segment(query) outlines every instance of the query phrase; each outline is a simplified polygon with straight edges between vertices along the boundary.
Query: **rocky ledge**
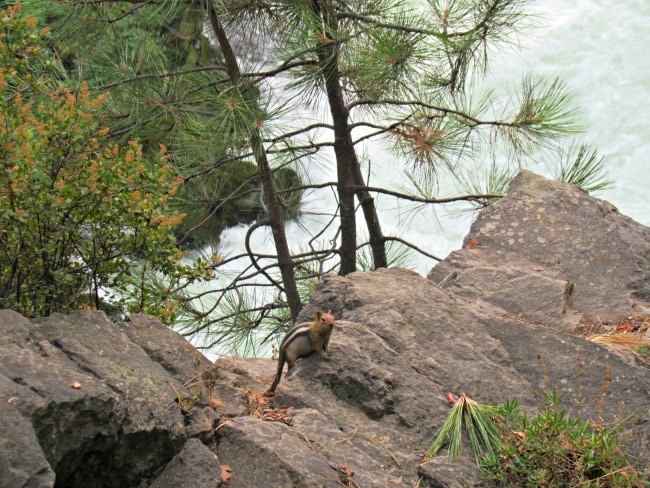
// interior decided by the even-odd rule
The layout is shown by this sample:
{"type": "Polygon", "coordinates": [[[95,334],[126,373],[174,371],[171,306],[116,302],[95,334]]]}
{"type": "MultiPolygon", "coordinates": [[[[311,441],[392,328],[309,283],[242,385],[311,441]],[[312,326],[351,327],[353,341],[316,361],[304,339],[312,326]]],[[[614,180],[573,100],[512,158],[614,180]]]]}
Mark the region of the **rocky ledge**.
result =
{"type": "Polygon", "coordinates": [[[450,463],[442,456],[422,464],[422,454],[449,412],[446,393],[465,393],[482,403],[500,403],[515,397],[528,408],[544,405],[543,391],[555,390],[565,394],[562,406],[572,415],[600,422],[627,421],[620,440],[641,470],[650,467],[650,376],[645,358],[603,347],[585,339],[586,334],[650,315],[650,230],[619,214],[614,207],[565,184],[551,182],[524,171],[513,182],[507,197],[480,213],[462,247],[433,269],[427,279],[402,268],[324,278],[300,318],[308,322],[317,309],[331,310],[338,320],[331,340],[332,356],[328,362],[316,355],[299,360],[288,379],[284,377],[270,406],[259,397],[272,381],[276,363],[269,359],[223,358],[212,364],[180,336],[149,316],[135,316],[117,325],[98,312],[82,312],[30,321],[12,311],[0,311],[0,487],[241,487],[342,486],[377,487],[399,486],[462,487],[481,486],[480,474],[471,462],[450,463]]]}

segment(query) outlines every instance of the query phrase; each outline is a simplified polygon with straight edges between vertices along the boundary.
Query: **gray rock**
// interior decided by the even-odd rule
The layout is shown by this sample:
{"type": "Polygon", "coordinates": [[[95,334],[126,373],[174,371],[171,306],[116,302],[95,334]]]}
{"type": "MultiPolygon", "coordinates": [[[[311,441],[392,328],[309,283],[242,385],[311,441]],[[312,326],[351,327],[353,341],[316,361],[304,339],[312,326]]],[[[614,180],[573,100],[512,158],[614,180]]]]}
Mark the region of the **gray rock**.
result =
{"type": "Polygon", "coordinates": [[[597,323],[621,320],[630,315],[650,313],[650,229],[617,212],[616,208],[607,202],[592,197],[571,185],[547,180],[528,171],[522,171],[511,183],[507,196],[481,212],[464,241],[463,249],[454,252],[430,272],[429,279],[443,286],[456,295],[472,301],[484,301],[500,307],[509,313],[534,322],[569,331],[574,330],[582,322],[597,323]],[[473,241],[479,244],[471,249],[466,248],[473,241]]]}
{"type": "Polygon", "coordinates": [[[462,459],[451,463],[446,456],[437,456],[420,465],[418,473],[421,478],[420,487],[425,488],[471,488],[492,486],[482,480],[482,472],[472,460],[462,459]]]}
{"type": "Polygon", "coordinates": [[[149,488],[185,488],[189,486],[193,488],[216,488],[221,486],[221,470],[218,458],[210,449],[197,439],[189,439],[178,454],[169,462],[161,474],[155,479],[149,488]]]}
{"type": "Polygon", "coordinates": [[[177,332],[159,322],[156,318],[144,315],[132,315],[127,322],[120,323],[119,327],[128,337],[132,341],[141,347],[153,361],[159,364],[178,381],[186,386],[195,393],[201,390],[206,397],[212,389],[217,375],[217,370],[209,360],[188,342],[184,340],[179,340],[180,336],[177,332]]]}
{"type": "Polygon", "coordinates": [[[28,413],[34,406],[43,407],[44,403],[42,399],[26,387],[12,381],[4,375],[0,375],[0,438],[0,487],[12,488],[50,488],[54,486],[55,474],[44,455],[29,417],[28,413]]]}
{"type": "MultiPolygon", "coordinates": [[[[194,395],[177,379],[196,374],[187,361],[174,362],[171,350],[187,351],[188,342],[179,335],[166,336],[169,361],[163,363],[178,373],[173,375],[135,343],[101,312],[78,312],[68,316],[58,315],[32,322],[11,311],[2,310],[0,314],[0,322],[7,331],[0,345],[0,417],[5,428],[0,430],[0,446],[7,446],[8,454],[0,462],[0,486],[53,486],[55,477],[57,486],[82,487],[131,487],[148,483],[178,452],[190,436],[210,441],[219,416],[204,403],[195,405],[185,413],[178,407],[178,396],[189,399],[194,395]]],[[[149,317],[150,329],[165,329],[157,320],[149,317]]]]}
{"type": "Polygon", "coordinates": [[[31,323],[24,317],[15,311],[9,310],[4,310],[1,323],[3,333],[0,336],[0,344],[6,344],[14,342],[22,343],[28,340],[31,323]]]}
{"type": "Polygon", "coordinates": [[[254,486],[283,488],[295,486],[314,487],[337,487],[337,476],[335,471],[316,447],[298,433],[281,423],[266,422],[250,417],[241,417],[227,421],[218,432],[219,443],[218,448],[220,461],[232,468],[232,477],[227,484],[229,488],[246,488],[254,486]]]}
{"type": "MultiPolygon", "coordinates": [[[[623,435],[626,445],[642,467],[648,462],[639,454],[647,451],[650,440],[650,380],[646,370],[630,366],[608,350],[580,338],[506,316],[493,306],[471,306],[415,273],[401,269],[384,269],[369,273],[354,273],[345,277],[327,276],[321,283],[299,319],[312,317],[315,309],[331,310],[339,319],[331,337],[332,355],[328,362],[315,354],[299,360],[289,376],[280,383],[275,398],[276,407],[294,407],[294,436],[310,440],[299,451],[315,446],[332,467],[344,462],[361,486],[389,486],[395,482],[415,485],[421,458],[414,451],[425,451],[450,410],[445,393],[465,393],[481,403],[501,403],[516,396],[526,408],[542,407],[547,402],[541,392],[555,390],[565,395],[561,407],[571,415],[612,425],[630,416],[635,419],[623,435]]],[[[288,476],[289,465],[270,462],[256,453],[270,448],[269,436],[257,435],[254,426],[238,423],[238,431],[247,430],[248,435],[228,436],[228,451],[247,457],[253,456],[265,471],[288,476]]],[[[250,370],[246,370],[247,359],[238,359],[236,368],[221,372],[223,377],[244,382],[257,392],[265,391],[272,378],[276,362],[267,361],[267,375],[260,373],[260,361],[250,362],[250,370]]],[[[281,433],[272,434],[278,443],[292,428],[278,426],[281,433]]]]}

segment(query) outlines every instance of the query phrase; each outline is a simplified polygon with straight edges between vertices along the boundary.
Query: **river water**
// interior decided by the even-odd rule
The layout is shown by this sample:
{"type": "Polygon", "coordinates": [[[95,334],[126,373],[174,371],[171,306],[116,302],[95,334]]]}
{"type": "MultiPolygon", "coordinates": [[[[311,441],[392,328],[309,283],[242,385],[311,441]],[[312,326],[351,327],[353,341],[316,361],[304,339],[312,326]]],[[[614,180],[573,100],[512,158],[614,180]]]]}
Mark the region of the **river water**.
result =
{"type": "Polygon", "coordinates": [[[583,108],[586,131],[583,138],[597,147],[606,160],[608,172],[616,186],[595,195],[617,206],[620,212],[646,225],[650,224],[650,89],[650,2],[646,0],[613,1],[609,0],[542,0],[531,9],[539,16],[539,27],[529,38],[521,39],[522,51],[512,53],[494,65],[494,72],[501,81],[511,73],[532,72],[561,77],[575,93],[577,102],[583,108]]]}

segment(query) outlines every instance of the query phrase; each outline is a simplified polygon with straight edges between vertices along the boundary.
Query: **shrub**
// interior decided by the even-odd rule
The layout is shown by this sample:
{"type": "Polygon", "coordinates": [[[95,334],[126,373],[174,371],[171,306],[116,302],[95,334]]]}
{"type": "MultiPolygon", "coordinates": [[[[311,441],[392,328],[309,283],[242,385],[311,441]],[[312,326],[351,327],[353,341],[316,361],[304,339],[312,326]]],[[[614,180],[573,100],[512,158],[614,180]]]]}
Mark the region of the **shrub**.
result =
{"type": "Polygon", "coordinates": [[[48,31],[36,29],[36,19],[21,14],[20,3],[0,11],[3,30],[0,39],[0,307],[15,309],[28,316],[48,315],[52,312],[99,305],[101,290],[112,288],[127,302],[130,294],[135,294],[137,307],[146,311],[148,301],[162,301],[134,285],[132,270],[136,262],[157,270],[173,281],[185,275],[191,280],[198,277],[198,265],[192,270],[180,264],[181,253],[176,249],[172,228],[181,218],[181,214],[166,214],[166,202],[182,182],[167,162],[168,156],[162,146],[156,161],[146,162],[136,141],[122,148],[107,139],[108,129],[102,127],[95,115],[106,95],[93,96],[86,85],[77,91],[61,88],[51,78],[56,72],[56,62],[46,51],[42,38],[48,31]]]}
{"type": "Polygon", "coordinates": [[[496,411],[503,419],[501,442],[497,445],[494,454],[479,458],[479,464],[485,471],[487,477],[506,486],[521,487],[646,487],[641,476],[631,465],[619,447],[616,429],[572,418],[558,408],[558,395],[554,392],[547,395],[550,403],[533,416],[529,415],[514,401],[496,407],[496,411]]]}
{"type": "Polygon", "coordinates": [[[484,471],[485,478],[498,482],[500,486],[538,488],[542,487],[593,488],[599,487],[626,488],[643,488],[649,482],[633,468],[619,447],[616,429],[572,418],[558,408],[560,398],[556,392],[547,393],[548,405],[532,416],[519,407],[517,399],[498,406],[483,405],[462,394],[456,401],[450,393],[447,398],[454,402],[451,412],[437,433],[433,443],[427,452],[426,459],[435,456],[443,446],[448,446],[448,456],[452,461],[460,456],[463,431],[467,437],[474,456],[478,464],[484,471]]]}

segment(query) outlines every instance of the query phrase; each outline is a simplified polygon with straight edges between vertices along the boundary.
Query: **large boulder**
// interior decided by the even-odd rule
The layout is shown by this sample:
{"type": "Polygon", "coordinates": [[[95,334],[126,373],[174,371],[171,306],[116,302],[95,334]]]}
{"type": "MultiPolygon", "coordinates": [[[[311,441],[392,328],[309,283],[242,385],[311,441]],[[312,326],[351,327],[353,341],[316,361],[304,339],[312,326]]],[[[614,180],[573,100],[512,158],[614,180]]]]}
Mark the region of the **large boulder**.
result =
{"type": "MultiPolygon", "coordinates": [[[[481,486],[480,477],[464,462],[456,469],[440,458],[421,464],[421,456],[450,411],[446,393],[465,393],[482,403],[500,403],[516,397],[527,409],[546,406],[546,392],[557,391],[564,400],[560,406],[573,416],[611,425],[627,420],[621,439],[638,466],[647,469],[650,443],[650,380],[646,363],[628,361],[572,332],[593,321],[620,320],[632,314],[646,314],[650,295],[650,230],[617,213],[611,205],[593,198],[569,185],[551,182],[525,171],[513,181],[507,198],[480,213],[462,248],[433,269],[427,280],[403,268],[325,277],[298,319],[311,322],[316,309],[331,310],[338,320],[331,339],[333,351],[329,362],[315,355],[299,360],[291,375],[280,383],[273,405],[277,408],[293,407],[291,428],[280,424],[265,425],[259,418],[228,422],[217,433],[221,461],[237,466],[230,486],[251,486],[258,471],[265,472],[271,486],[283,486],[279,480],[291,478],[307,486],[328,486],[350,471],[359,486],[470,486],[481,486]],[[246,470],[245,456],[256,458],[256,472],[246,470]],[[304,452],[313,466],[296,460],[296,452],[304,452]],[[323,457],[331,468],[323,469],[323,457]]],[[[228,358],[217,361],[222,381],[262,393],[269,386],[275,371],[275,362],[228,358]]]]}
{"type": "MultiPolygon", "coordinates": [[[[270,480],[290,476],[307,486],[326,486],[341,473],[336,468],[343,462],[360,486],[415,485],[423,451],[429,447],[435,433],[450,412],[445,393],[465,393],[482,403],[500,403],[516,397],[528,408],[545,405],[544,392],[555,390],[565,394],[561,407],[574,416],[612,424],[633,417],[623,437],[632,455],[646,452],[650,443],[650,379],[646,369],[630,365],[606,349],[578,337],[496,313],[494,308],[471,307],[430,281],[404,269],[383,269],[375,272],[325,277],[300,317],[309,321],[316,309],[331,310],[339,319],[332,335],[332,357],[327,361],[314,354],[298,361],[292,373],[279,384],[274,401],[277,408],[294,407],[292,428],[279,424],[266,425],[258,419],[228,423],[217,432],[220,461],[238,468],[229,484],[234,487],[252,486],[257,472],[246,469],[243,457],[255,459],[256,469],[265,471],[270,480]],[[331,469],[318,468],[316,479],[306,476],[315,472],[292,461],[298,451],[320,466],[324,457],[331,469]]],[[[241,359],[217,361],[224,378],[261,393],[270,386],[276,363],[241,359]]],[[[441,469],[435,463],[423,471],[441,469]]],[[[637,459],[643,466],[647,459],[637,459]]],[[[429,486],[445,486],[431,482],[429,486]]]]}
{"type": "Polygon", "coordinates": [[[569,184],[547,180],[528,171],[523,171],[512,181],[507,195],[495,204],[481,211],[465,239],[463,248],[454,252],[430,272],[429,279],[471,302],[482,301],[492,304],[515,316],[567,331],[575,331],[580,325],[621,321],[628,316],[650,313],[650,229],[619,213],[613,205],[593,197],[569,184]]]}
{"type": "Polygon", "coordinates": [[[206,382],[195,381],[213,367],[186,340],[151,317],[134,317],[132,323],[114,324],[102,312],[78,312],[68,316],[58,315],[32,322],[12,311],[1,310],[0,321],[3,332],[0,340],[0,447],[3,453],[0,463],[0,486],[15,487],[69,487],[122,487],[139,486],[154,479],[192,437],[213,440],[213,429],[218,421],[217,413],[205,414],[205,404],[188,405],[192,399],[205,398],[206,382]],[[157,344],[150,356],[146,350],[129,337],[138,338],[146,348],[149,341],[143,331],[149,331],[157,344]],[[185,383],[193,378],[196,388],[185,383]]]}

